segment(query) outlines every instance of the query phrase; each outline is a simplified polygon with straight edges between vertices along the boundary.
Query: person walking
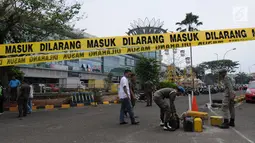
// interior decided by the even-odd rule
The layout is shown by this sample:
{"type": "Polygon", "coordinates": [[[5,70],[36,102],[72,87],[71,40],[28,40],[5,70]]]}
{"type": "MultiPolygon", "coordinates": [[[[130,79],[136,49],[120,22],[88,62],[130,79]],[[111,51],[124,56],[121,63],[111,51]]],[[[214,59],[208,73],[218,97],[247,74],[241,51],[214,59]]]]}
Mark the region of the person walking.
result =
{"type": "Polygon", "coordinates": [[[10,100],[11,101],[13,102],[16,101],[18,92],[18,88],[20,85],[20,81],[13,76],[12,79],[11,81],[10,79],[9,85],[11,97],[10,100]]]}
{"type": "Polygon", "coordinates": [[[229,128],[229,126],[235,127],[235,103],[234,101],[236,94],[234,90],[234,84],[232,79],[227,74],[227,70],[225,69],[223,69],[219,71],[220,78],[223,82],[224,86],[224,97],[222,103],[222,109],[224,120],[224,121],[220,126],[220,128],[225,129],[229,128]],[[229,116],[230,116],[230,120],[229,121],[229,116]],[[230,115],[229,114],[230,112],[230,115]]]}
{"type": "Polygon", "coordinates": [[[27,108],[28,98],[30,94],[30,85],[25,81],[24,80],[20,88],[20,92],[17,98],[18,108],[19,112],[19,116],[18,116],[19,118],[23,116],[25,117],[27,114],[27,108]]]}
{"type": "Polygon", "coordinates": [[[147,102],[147,106],[146,104],[147,108],[148,106],[152,106],[152,93],[153,95],[154,86],[152,82],[152,81],[149,80],[145,82],[145,88],[144,86],[145,90],[145,94],[147,99],[146,98],[147,102]]]}
{"type": "Polygon", "coordinates": [[[135,120],[134,115],[131,103],[131,98],[129,84],[128,79],[130,75],[131,71],[129,70],[125,70],[124,72],[124,76],[121,78],[119,87],[120,89],[118,94],[121,104],[120,115],[120,119],[119,117],[120,123],[121,125],[126,124],[128,123],[126,121],[125,123],[124,117],[124,113],[126,109],[128,113],[131,121],[131,124],[135,125],[140,123],[136,121],[135,120]]]}
{"type": "Polygon", "coordinates": [[[1,80],[0,82],[0,115],[2,115],[4,111],[4,101],[5,99],[4,90],[1,80]]]}
{"type": "Polygon", "coordinates": [[[30,93],[28,98],[27,109],[28,109],[27,113],[30,114],[32,113],[32,102],[34,90],[33,89],[33,85],[32,84],[28,85],[30,86],[30,93]]]}
{"type": "Polygon", "coordinates": [[[153,99],[155,103],[159,106],[160,110],[160,117],[161,121],[160,126],[163,126],[163,129],[167,131],[175,131],[177,127],[171,126],[175,123],[170,123],[171,119],[175,119],[176,121],[176,117],[177,115],[175,105],[174,103],[176,96],[180,96],[180,95],[185,93],[185,92],[184,88],[180,87],[181,86],[176,86],[176,88],[164,88],[157,90],[154,94],[154,95],[153,99]],[[165,98],[167,98],[169,99],[169,103],[168,104],[166,100],[165,102],[165,98]]]}

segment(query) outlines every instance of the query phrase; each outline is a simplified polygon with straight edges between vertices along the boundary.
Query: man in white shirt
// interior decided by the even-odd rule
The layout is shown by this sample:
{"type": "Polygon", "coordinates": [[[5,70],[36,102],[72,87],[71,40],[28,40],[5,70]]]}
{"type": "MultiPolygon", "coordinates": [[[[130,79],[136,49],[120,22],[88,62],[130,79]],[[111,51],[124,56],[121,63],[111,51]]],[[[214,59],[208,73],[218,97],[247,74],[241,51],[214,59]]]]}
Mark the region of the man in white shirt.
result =
{"type": "Polygon", "coordinates": [[[120,87],[119,89],[119,93],[118,93],[121,104],[120,117],[120,123],[121,125],[126,124],[128,123],[126,122],[125,122],[124,118],[124,114],[125,110],[128,112],[131,120],[132,125],[139,124],[139,122],[135,121],[134,115],[131,103],[131,99],[129,85],[128,79],[130,75],[131,71],[129,70],[125,70],[124,75],[121,79],[119,87],[120,87]]]}

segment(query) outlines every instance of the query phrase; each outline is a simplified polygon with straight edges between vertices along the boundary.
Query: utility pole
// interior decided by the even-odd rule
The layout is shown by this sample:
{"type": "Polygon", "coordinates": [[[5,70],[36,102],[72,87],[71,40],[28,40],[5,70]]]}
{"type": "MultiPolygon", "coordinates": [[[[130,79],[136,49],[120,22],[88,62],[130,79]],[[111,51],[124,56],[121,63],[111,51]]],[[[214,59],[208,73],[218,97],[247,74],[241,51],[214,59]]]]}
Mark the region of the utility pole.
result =
{"type": "Polygon", "coordinates": [[[175,84],[175,75],[176,73],[175,70],[176,72],[175,67],[175,52],[174,51],[175,49],[173,47],[173,81],[175,84]]]}

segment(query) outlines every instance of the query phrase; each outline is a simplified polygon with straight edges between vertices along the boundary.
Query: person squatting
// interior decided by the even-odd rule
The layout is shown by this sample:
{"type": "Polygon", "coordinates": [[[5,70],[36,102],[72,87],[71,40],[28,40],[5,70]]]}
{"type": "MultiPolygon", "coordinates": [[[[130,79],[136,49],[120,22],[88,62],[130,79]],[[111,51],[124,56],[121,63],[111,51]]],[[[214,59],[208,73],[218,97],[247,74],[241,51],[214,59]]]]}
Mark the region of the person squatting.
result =
{"type": "Polygon", "coordinates": [[[163,126],[163,129],[167,131],[175,131],[178,127],[179,129],[179,118],[176,112],[175,104],[174,103],[176,96],[181,96],[179,95],[184,94],[185,90],[181,86],[177,86],[174,88],[163,88],[156,91],[153,98],[154,102],[159,106],[160,110],[160,117],[161,121],[160,126],[163,126]],[[165,100],[166,98],[169,99],[169,105],[165,100]]]}

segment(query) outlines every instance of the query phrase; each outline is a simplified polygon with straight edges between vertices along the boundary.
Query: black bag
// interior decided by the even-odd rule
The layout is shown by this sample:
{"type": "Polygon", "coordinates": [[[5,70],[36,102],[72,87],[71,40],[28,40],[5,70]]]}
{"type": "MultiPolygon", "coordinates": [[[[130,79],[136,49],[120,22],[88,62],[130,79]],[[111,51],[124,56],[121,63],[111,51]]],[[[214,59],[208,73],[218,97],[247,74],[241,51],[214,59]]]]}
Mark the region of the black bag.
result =
{"type": "Polygon", "coordinates": [[[179,115],[174,114],[176,115],[173,115],[170,119],[169,124],[172,128],[177,129],[181,128],[180,127],[180,120],[178,116],[179,115]]]}
{"type": "Polygon", "coordinates": [[[184,131],[191,132],[193,132],[194,128],[194,118],[192,117],[185,117],[183,123],[183,125],[184,131]]]}

